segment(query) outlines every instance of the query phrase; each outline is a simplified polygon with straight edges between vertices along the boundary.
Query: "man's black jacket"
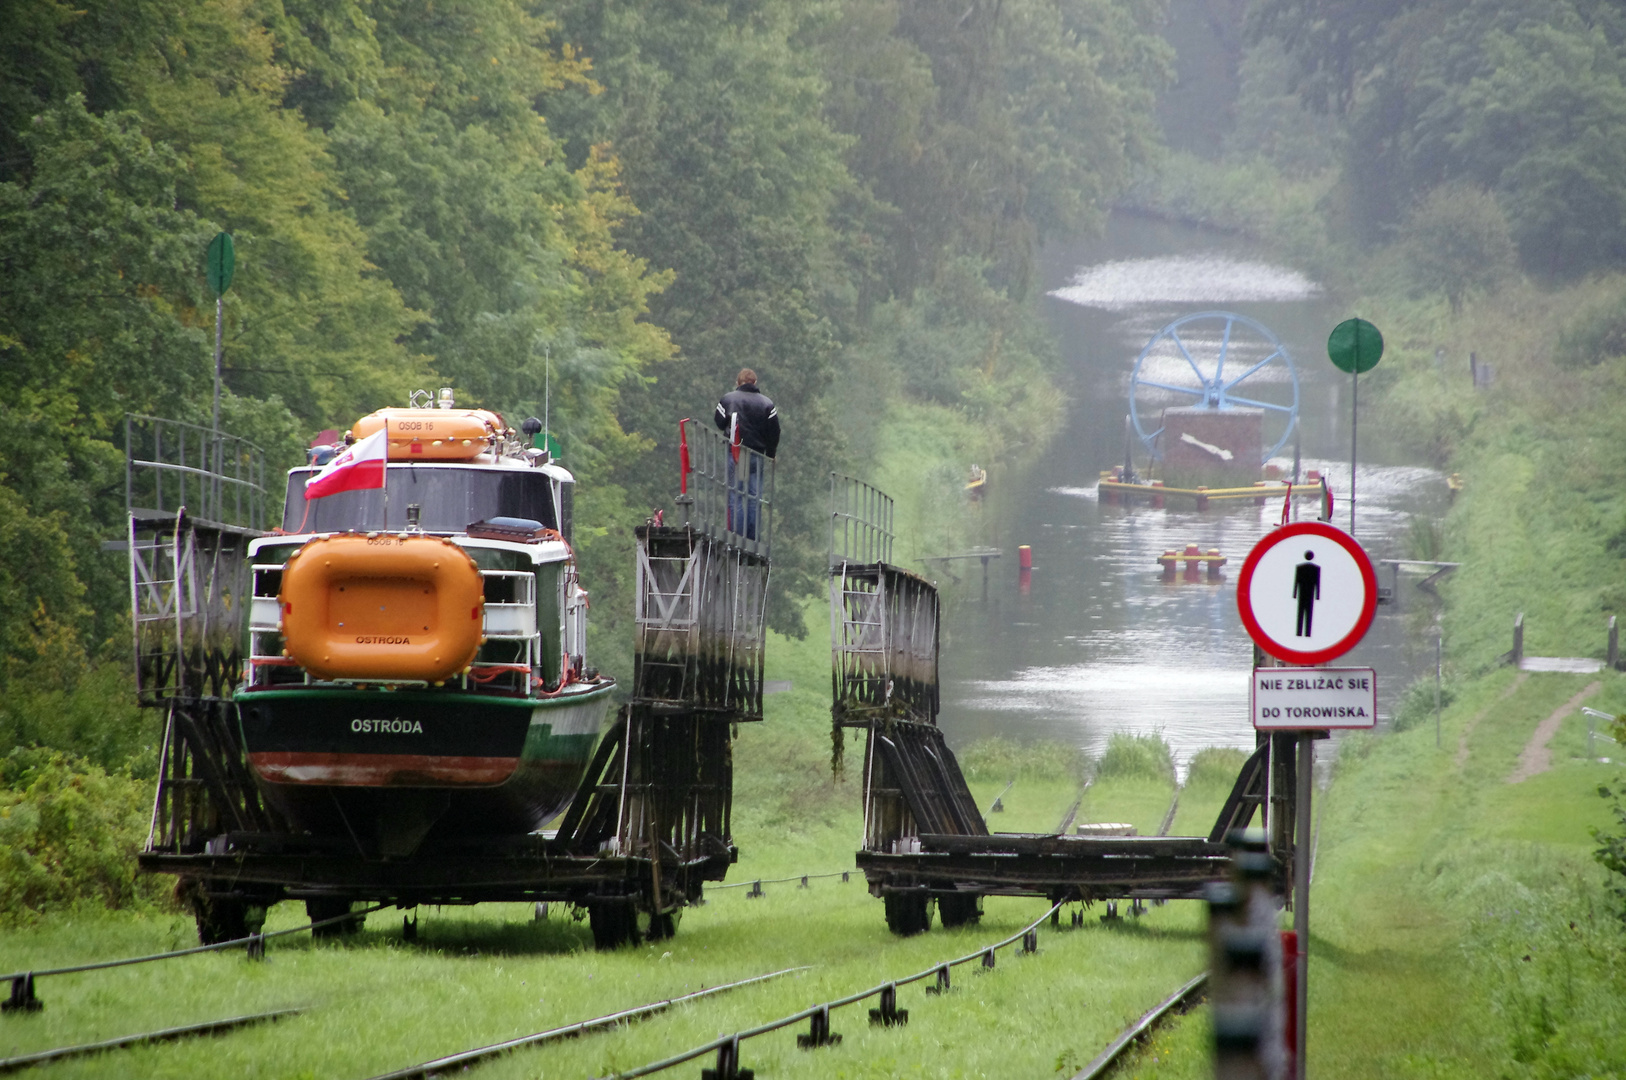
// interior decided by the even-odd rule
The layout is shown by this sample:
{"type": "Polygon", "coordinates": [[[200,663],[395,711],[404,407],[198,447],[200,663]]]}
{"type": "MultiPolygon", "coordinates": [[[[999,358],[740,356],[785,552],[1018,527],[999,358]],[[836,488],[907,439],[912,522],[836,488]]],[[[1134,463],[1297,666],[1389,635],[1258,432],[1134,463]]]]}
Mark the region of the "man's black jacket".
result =
{"type": "Polygon", "coordinates": [[[731,418],[737,416],[741,442],[746,447],[765,454],[770,458],[775,457],[780,436],[780,426],[777,409],[770,398],[759,390],[755,384],[747,383],[724,395],[717,405],[714,417],[717,427],[726,433],[730,431],[731,418]]]}

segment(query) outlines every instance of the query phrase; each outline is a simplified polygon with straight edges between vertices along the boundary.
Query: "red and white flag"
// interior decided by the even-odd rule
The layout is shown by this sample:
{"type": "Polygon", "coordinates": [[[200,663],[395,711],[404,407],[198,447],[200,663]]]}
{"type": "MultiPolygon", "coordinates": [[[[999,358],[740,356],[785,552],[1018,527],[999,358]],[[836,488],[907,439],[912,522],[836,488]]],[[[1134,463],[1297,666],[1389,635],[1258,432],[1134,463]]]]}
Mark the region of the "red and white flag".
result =
{"type": "Polygon", "coordinates": [[[314,477],[307,481],[304,494],[307,500],[323,497],[346,491],[384,488],[388,450],[386,429],[381,429],[341,451],[314,477]]]}

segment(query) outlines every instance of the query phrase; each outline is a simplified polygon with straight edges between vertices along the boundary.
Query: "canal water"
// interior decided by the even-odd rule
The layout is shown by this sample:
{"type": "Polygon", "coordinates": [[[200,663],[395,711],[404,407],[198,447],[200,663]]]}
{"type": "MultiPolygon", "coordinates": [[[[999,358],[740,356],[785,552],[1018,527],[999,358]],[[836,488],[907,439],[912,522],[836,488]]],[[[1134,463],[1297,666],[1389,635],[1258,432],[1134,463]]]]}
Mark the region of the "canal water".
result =
{"type": "MultiPolygon", "coordinates": [[[[1281,517],[1282,505],[1222,504],[1202,512],[1171,499],[1166,509],[1104,504],[1096,498],[1098,473],[1124,461],[1131,371],[1140,352],[1161,328],[1184,315],[1217,309],[1247,315],[1271,330],[1291,357],[1300,382],[1300,467],[1326,473],[1337,501],[1334,523],[1348,529],[1350,380],[1327,360],[1326,338],[1333,325],[1350,315],[1305,275],[1272,262],[1233,237],[1134,216],[1114,215],[1098,241],[1053,247],[1045,252],[1046,311],[1060,340],[1065,364],[1059,387],[1070,403],[1067,426],[1046,457],[1024,471],[995,476],[972,529],[1004,552],[989,568],[986,600],[975,561],[955,564],[961,587],[946,590],[941,660],[943,730],[955,747],[989,736],[1066,741],[1097,755],[1112,732],[1162,733],[1182,770],[1194,751],[1211,745],[1252,749],[1247,688],[1253,650],[1236,609],[1235,577],[1247,552],[1281,517]],[[1163,582],[1156,556],[1193,542],[1229,557],[1223,582],[1163,582]],[[1031,588],[1022,590],[1015,550],[1019,544],[1032,546],[1031,588]]],[[[1374,559],[1405,557],[1413,517],[1440,517],[1450,497],[1442,474],[1389,456],[1374,437],[1360,446],[1356,535],[1374,559]]],[[[1413,678],[1433,668],[1433,637],[1417,614],[1431,599],[1401,578],[1401,604],[1383,606],[1365,640],[1337,663],[1377,669],[1381,719],[1413,678]]],[[[1279,359],[1247,387],[1260,400],[1289,400],[1279,359]]],[[[1232,359],[1267,356],[1269,345],[1237,340],[1232,359]]],[[[1290,439],[1274,462],[1290,477],[1296,448],[1290,439]]],[[[1132,444],[1136,468],[1144,470],[1148,456],[1137,440],[1132,444]]],[[[1194,354],[1219,342],[1187,342],[1194,354]]],[[[1312,503],[1302,501],[1297,514],[1313,517],[1312,503]]]]}

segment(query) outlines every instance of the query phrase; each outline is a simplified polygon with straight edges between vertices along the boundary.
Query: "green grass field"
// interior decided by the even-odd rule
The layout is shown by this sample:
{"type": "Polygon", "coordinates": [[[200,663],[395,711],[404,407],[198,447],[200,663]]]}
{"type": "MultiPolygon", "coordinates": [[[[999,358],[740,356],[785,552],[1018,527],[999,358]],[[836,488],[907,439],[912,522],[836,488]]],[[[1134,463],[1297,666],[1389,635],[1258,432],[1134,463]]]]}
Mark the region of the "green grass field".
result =
{"type": "MultiPolygon", "coordinates": [[[[886,930],[882,908],[855,872],[851,881],[769,884],[759,900],[742,888],[709,891],[706,905],[687,912],[675,939],[604,954],[594,952],[587,926],[556,905],[542,922],[523,904],[419,910],[419,939],[404,941],[399,911],[375,913],[355,938],[317,943],[302,935],[269,943],[267,960],[253,963],[236,951],[39,981],[43,1012],[0,1017],[0,1056],[288,1006],[306,1007],[301,1016],[212,1038],[120,1051],[51,1066],[52,1076],[364,1077],[449,1053],[782,968],[808,968],[767,985],[710,998],[625,1028],[533,1049],[478,1067],[482,1077],[591,1077],[611,1074],[826,1000],[920,971],[1015,933],[1049,909],[1039,899],[989,898],[981,925],[899,939],[886,930]]],[[[866,1002],[833,1015],[841,1045],[806,1053],[789,1030],[748,1042],[743,1063],[765,1076],[914,1077],[1049,1076],[1079,1068],[1132,1019],[1203,966],[1202,912],[1195,903],[1175,903],[1107,924],[1091,910],[1082,929],[1043,930],[1037,956],[1004,951],[992,972],[973,964],[957,969],[949,996],[927,996],[924,983],[900,990],[899,1005],[912,1013],[906,1028],[869,1028],[866,1002]]],[[[735,834],[743,855],[729,882],[852,869],[859,836],[860,743],[849,743],[844,778],[830,775],[828,645],[817,632],[802,642],[771,639],[767,676],[793,685],[767,699],[765,723],[743,726],[736,752],[735,834]]],[[[45,968],[194,944],[191,919],[171,914],[83,913],[10,929],[0,939],[0,969],[45,968]]],[[[1077,820],[1131,820],[1154,832],[1172,796],[1172,782],[1109,776],[1091,785],[1077,820]]],[[[1079,795],[1079,781],[1062,775],[1019,778],[990,827],[1005,831],[1051,831],[1079,795]]],[[[272,910],[267,929],[301,924],[303,908],[285,903],[272,910]]],[[[1005,784],[979,780],[973,792],[984,811],[1005,784]]],[[[683,1066],[669,1075],[692,1077],[705,1061],[683,1066]]]]}
{"type": "MultiPolygon", "coordinates": [[[[1604,680],[1601,700],[1626,692],[1626,676],[1533,675],[1519,683],[1506,669],[1470,683],[1444,715],[1440,750],[1431,724],[1381,739],[1360,736],[1345,743],[1331,788],[1320,796],[1321,831],[1312,892],[1310,1071],[1315,1077],[1618,1077],[1626,1074],[1626,1035],[1621,1002],[1626,999],[1626,955],[1619,918],[1602,903],[1601,870],[1591,859],[1590,827],[1608,824],[1598,785],[1618,775],[1618,766],[1586,760],[1586,718],[1571,710],[1551,742],[1552,769],[1514,784],[1507,782],[1533,729],[1596,678],[1604,680]],[[1459,768],[1456,750],[1465,733],[1466,760],[1459,768]]],[[[1199,1009],[1153,1039],[1120,1074],[1164,1080],[1212,1075],[1206,1056],[1207,1011],[1199,1009]]]]}

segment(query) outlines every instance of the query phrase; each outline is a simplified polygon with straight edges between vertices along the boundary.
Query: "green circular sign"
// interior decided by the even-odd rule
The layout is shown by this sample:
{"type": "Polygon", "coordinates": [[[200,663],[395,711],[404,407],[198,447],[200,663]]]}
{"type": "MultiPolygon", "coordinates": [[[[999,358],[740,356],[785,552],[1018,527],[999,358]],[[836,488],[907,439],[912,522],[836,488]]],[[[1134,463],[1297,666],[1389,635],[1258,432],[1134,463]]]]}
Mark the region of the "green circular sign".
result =
{"type": "Polygon", "coordinates": [[[1375,367],[1382,356],[1384,345],[1382,335],[1374,325],[1364,319],[1352,318],[1337,325],[1330,334],[1327,347],[1329,357],[1334,365],[1346,373],[1363,373],[1375,367]]]}
{"type": "Polygon", "coordinates": [[[235,264],[234,244],[231,235],[225,232],[219,232],[208,245],[206,260],[206,276],[209,287],[219,296],[223,296],[232,284],[235,264]]]}

